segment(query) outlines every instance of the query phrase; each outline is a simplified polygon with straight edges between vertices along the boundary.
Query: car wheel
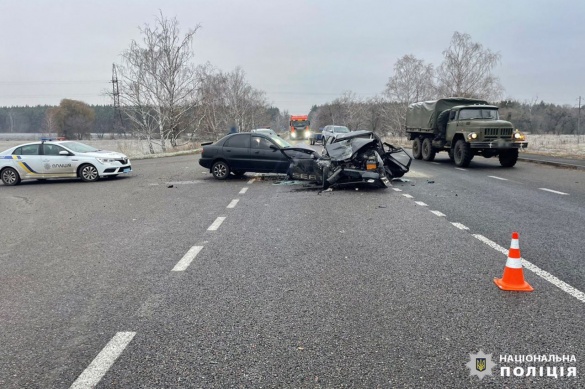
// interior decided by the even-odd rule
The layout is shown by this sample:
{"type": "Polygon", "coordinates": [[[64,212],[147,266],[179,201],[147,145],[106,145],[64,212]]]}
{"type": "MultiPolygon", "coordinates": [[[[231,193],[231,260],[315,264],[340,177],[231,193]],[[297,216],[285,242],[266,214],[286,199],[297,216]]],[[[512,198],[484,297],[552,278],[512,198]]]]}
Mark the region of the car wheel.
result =
{"type": "Polygon", "coordinates": [[[421,155],[423,160],[428,161],[433,161],[435,157],[436,153],[432,146],[432,142],[430,138],[425,138],[423,142],[422,143],[421,155]]]}
{"type": "Polygon", "coordinates": [[[98,180],[99,178],[99,173],[96,167],[90,164],[83,164],[79,169],[79,177],[85,182],[94,182],[98,180]]]}
{"type": "Polygon", "coordinates": [[[5,185],[9,186],[13,186],[19,184],[21,180],[19,175],[17,171],[15,169],[8,167],[3,170],[1,176],[2,181],[5,185]]]}
{"type": "Polygon", "coordinates": [[[218,161],[213,164],[212,169],[212,173],[215,178],[220,180],[224,180],[228,177],[230,173],[230,169],[226,162],[224,161],[218,161]]]}
{"type": "Polygon", "coordinates": [[[456,142],[453,153],[454,155],[454,161],[456,166],[461,167],[468,167],[473,157],[470,147],[468,143],[461,139],[456,142]]]}
{"type": "Polygon", "coordinates": [[[422,146],[420,138],[415,138],[413,143],[412,148],[413,157],[418,160],[422,159],[422,151],[421,153],[422,146]]]}
{"type": "Polygon", "coordinates": [[[510,149],[512,150],[508,150],[500,151],[498,158],[500,163],[502,167],[512,167],[516,164],[518,157],[518,149],[510,149]]]}

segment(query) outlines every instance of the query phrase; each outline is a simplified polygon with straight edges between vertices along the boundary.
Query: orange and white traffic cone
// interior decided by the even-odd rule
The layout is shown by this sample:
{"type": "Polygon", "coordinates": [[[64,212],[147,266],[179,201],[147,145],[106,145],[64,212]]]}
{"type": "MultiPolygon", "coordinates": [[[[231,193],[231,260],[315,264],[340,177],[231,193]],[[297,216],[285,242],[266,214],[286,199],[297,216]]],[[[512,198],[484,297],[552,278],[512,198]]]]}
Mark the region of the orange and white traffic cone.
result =
{"type": "Polygon", "coordinates": [[[511,245],[502,278],[498,279],[494,277],[494,282],[500,289],[508,291],[523,291],[528,292],[533,291],[533,288],[525,281],[523,273],[519,244],[519,234],[513,231],[511,245]]]}

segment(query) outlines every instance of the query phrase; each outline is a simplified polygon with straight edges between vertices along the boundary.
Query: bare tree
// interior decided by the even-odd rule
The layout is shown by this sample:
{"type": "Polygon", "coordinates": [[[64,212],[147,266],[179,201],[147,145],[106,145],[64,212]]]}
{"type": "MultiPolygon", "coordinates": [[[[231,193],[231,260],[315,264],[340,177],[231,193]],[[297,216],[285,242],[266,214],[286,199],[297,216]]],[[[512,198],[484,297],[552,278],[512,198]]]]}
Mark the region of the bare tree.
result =
{"type": "Polygon", "coordinates": [[[171,145],[176,145],[176,140],[188,125],[186,122],[196,88],[195,66],[192,62],[194,55],[191,45],[198,26],[190,30],[181,38],[179,24],[176,18],[168,19],[161,12],[154,27],[147,25],[140,29],[143,39],[142,43],[132,41],[129,49],[122,53],[122,65],[118,67],[120,75],[120,104],[123,111],[134,126],[137,133],[148,141],[150,151],[154,153],[153,139],[157,138],[163,152],[167,149],[166,141],[170,141],[171,145]]]}
{"type": "Polygon", "coordinates": [[[492,72],[494,68],[501,61],[501,55],[485,48],[479,43],[472,42],[471,35],[454,32],[449,48],[443,51],[444,60],[437,71],[438,90],[441,96],[447,97],[452,96],[478,98],[493,100],[497,99],[501,96],[503,89],[498,79],[492,72]]]}
{"type": "Polygon", "coordinates": [[[409,104],[420,101],[428,100],[436,97],[436,89],[433,81],[435,72],[432,64],[428,64],[412,55],[405,55],[396,62],[394,66],[394,75],[390,77],[383,95],[392,103],[385,106],[385,115],[390,121],[389,125],[392,132],[402,132],[405,125],[406,118],[406,114],[409,104]]]}

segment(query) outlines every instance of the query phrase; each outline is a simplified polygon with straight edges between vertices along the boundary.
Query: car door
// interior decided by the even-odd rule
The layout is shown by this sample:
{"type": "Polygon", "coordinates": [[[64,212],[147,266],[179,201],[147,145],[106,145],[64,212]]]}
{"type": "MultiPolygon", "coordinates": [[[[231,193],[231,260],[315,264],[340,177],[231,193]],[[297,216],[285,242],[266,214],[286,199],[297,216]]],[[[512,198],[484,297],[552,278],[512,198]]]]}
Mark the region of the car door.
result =
{"type": "Polygon", "coordinates": [[[279,147],[267,137],[254,135],[251,140],[251,161],[253,165],[253,171],[260,172],[286,173],[291,162],[279,151],[279,147]]]}
{"type": "Polygon", "coordinates": [[[32,144],[24,145],[15,149],[12,154],[14,159],[16,160],[16,168],[21,176],[26,177],[33,177],[42,175],[44,170],[41,159],[42,157],[39,152],[40,144],[38,143],[32,144]]]}
{"type": "Polygon", "coordinates": [[[222,149],[222,153],[232,171],[253,171],[251,170],[252,165],[250,159],[250,136],[249,132],[244,134],[237,134],[230,136],[230,138],[225,141],[222,149]]]}
{"type": "Polygon", "coordinates": [[[58,145],[44,143],[42,146],[42,159],[44,171],[45,174],[49,174],[57,176],[75,176],[77,165],[73,162],[71,153],[64,148],[58,145]],[[66,152],[66,155],[61,155],[60,152],[66,152]]]}

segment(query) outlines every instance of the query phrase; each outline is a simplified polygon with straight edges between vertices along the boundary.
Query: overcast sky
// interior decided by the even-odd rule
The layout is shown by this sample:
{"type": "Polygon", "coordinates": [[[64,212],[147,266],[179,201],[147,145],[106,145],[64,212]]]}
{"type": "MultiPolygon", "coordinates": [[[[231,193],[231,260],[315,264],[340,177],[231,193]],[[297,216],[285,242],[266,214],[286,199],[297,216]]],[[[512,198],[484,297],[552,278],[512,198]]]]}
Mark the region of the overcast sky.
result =
{"type": "Polygon", "coordinates": [[[160,9],[166,17],[177,17],[183,32],[200,23],[193,45],[197,63],[209,62],[226,72],[238,66],[243,67],[250,85],[265,92],[271,104],[292,114],[306,114],[312,105],[330,101],[349,90],[364,98],[380,94],[392,73],[394,62],[407,53],[438,66],[442,60],[442,51],[447,48],[454,31],[471,34],[472,40],[502,55],[502,63],[494,70],[505,89],[505,96],[523,101],[536,100],[576,106],[578,96],[585,96],[585,0],[504,0],[500,1],[416,0],[151,0],[0,0],[0,106],[49,104],[57,105],[62,98],[72,98],[92,104],[112,104],[102,93],[110,87],[112,63],[120,61],[120,53],[128,47],[131,41],[140,39],[139,26],[153,23],[160,9]]]}

